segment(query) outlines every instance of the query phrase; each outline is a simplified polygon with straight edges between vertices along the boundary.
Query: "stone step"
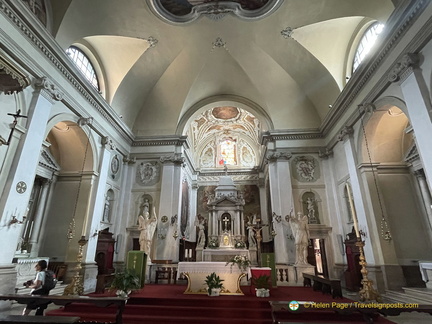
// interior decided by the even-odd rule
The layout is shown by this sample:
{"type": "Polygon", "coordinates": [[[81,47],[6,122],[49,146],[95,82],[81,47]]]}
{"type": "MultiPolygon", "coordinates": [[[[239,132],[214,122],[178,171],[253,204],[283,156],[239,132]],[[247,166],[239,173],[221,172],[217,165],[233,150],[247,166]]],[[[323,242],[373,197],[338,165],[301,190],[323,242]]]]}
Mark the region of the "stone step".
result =
{"type": "Polygon", "coordinates": [[[429,304],[432,304],[432,289],[426,288],[411,288],[407,287],[405,288],[401,288],[404,290],[405,294],[411,297],[418,298],[423,300],[427,300],[429,304]]]}
{"type": "Polygon", "coordinates": [[[382,296],[384,301],[384,302],[399,303],[416,303],[424,305],[425,304],[431,304],[431,301],[427,298],[422,298],[419,296],[412,296],[407,294],[403,291],[396,291],[386,290],[386,294],[382,296]]]}

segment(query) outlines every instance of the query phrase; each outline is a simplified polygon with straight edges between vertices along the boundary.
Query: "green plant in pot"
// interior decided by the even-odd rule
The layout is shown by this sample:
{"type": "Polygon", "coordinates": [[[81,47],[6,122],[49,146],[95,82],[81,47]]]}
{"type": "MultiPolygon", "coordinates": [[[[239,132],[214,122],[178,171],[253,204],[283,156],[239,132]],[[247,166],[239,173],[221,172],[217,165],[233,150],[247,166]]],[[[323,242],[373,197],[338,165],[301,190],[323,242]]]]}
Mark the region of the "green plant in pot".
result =
{"type": "Polygon", "coordinates": [[[220,292],[220,291],[223,287],[223,283],[221,282],[225,281],[219,277],[215,272],[214,272],[207,276],[205,282],[208,288],[207,287],[208,295],[211,296],[218,296],[220,292]]]}
{"type": "Polygon", "coordinates": [[[269,290],[271,286],[271,280],[270,276],[266,275],[259,275],[261,276],[255,278],[254,276],[252,279],[252,283],[256,288],[256,296],[259,297],[269,297],[269,290]]]}
{"type": "Polygon", "coordinates": [[[134,271],[127,269],[122,272],[116,272],[110,288],[110,290],[116,290],[116,294],[120,297],[126,297],[134,290],[141,289],[140,279],[134,271]]]}

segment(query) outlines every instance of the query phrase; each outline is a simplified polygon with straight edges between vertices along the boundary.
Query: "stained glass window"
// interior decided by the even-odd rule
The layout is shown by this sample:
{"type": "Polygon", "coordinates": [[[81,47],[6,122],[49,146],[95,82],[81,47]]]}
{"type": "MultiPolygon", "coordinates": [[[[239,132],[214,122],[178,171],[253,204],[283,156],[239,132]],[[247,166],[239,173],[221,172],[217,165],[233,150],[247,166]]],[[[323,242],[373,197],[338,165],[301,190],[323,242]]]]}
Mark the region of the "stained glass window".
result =
{"type": "Polygon", "coordinates": [[[224,164],[231,165],[237,165],[236,152],[236,141],[232,139],[224,139],[224,140],[220,142],[220,151],[221,159],[218,164],[226,165],[224,164]]]}

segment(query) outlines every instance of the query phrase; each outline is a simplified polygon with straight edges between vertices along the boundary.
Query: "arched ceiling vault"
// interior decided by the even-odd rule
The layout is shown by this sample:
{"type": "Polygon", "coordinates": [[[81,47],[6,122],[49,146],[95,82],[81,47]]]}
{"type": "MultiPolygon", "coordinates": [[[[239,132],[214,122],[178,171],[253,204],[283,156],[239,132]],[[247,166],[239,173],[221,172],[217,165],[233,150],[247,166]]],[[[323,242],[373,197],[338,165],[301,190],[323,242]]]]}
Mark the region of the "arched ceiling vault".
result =
{"type": "Polygon", "coordinates": [[[179,123],[190,108],[206,98],[225,95],[243,97],[261,106],[275,129],[317,129],[328,113],[328,105],[333,103],[344,86],[346,59],[354,33],[365,18],[385,22],[394,8],[391,0],[333,0],[311,1],[297,0],[283,1],[277,9],[265,18],[254,20],[243,20],[233,14],[229,14],[218,20],[203,16],[188,24],[171,24],[159,18],[149,6],[148,1],[138,0],[128,0],[127,5],[123,1],[109,0],[52,1],[55,36],[60,45],[65,49],[73,43],[90,43],[95,57],[99,58],[107,88],[107,100],[137,136],[168,135],[175,134],[179,123]],[[292,37],[284,38],[280,32],[288,27],[293,29],[292,37]],[[152,48],[151,37],[158,41],[152,48]]]}

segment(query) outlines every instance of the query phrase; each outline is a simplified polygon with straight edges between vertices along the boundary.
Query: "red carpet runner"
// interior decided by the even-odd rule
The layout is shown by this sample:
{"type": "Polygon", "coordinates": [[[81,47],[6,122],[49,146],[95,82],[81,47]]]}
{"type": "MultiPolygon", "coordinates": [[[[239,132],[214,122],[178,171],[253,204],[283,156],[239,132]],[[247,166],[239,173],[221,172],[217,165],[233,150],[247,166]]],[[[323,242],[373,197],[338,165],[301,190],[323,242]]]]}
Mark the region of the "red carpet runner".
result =
{"type": "MultiPolygon", "coordinates": [[[[173,285],[146,285],[144,289],[132,294],[126,306],[123,316],[124,324],[160,323],[167,324],[175,323],[192,324],[230,323],[237,324],[243,323],[252,324],[271,324],[272,320],[269,300],[289,301],[294,300],[299,301],[332,302],[351,302],[347,298],[334,300],[330,295],[324,295],[319,292],[314,292],[311,288],[295,287],[279,287],[271,290],[271,298],[259,298],[249,292],[249,287],[242,287],[245,296],[229,296],[209,297],[205,295],[184,295],[185,286],[173,285]]],[[[50,311],[45,315],[58,316],[80,316],[81,320],[107,322],[114,321],[116,308],[101,308],[87,304],[74,304],[55,310],[50,311]]],[[[305,313],[295,313],[287,312],[283,322],[320,323],[364,323],[363,317],[354,315],[340,315],[326,311],[316,311],[305,313]]],[[[376,323],[393,323],[380,316],[373,321],[376,323]]],[[[102,296],[102,295],[91,294],[91,296],[102,296]]]]}

